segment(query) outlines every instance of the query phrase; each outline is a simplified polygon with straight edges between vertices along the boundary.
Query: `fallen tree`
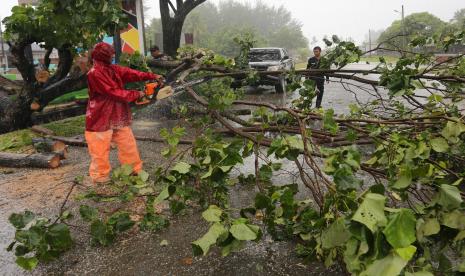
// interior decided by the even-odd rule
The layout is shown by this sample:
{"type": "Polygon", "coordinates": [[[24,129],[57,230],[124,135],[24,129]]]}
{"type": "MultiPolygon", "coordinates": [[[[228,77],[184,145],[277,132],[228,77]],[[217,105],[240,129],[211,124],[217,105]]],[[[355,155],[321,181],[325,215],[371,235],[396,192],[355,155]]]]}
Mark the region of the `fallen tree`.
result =
{"type": "MultiPolygon", "coordinates": [[[[169,146],[163,153],[169,160],[149,177],[147,173],[131,176],[132,168],[122,167],[114,172],[112,185],[119,190],[113,194],[99,194],[93,191],[83,196],[90,199],[123,201],[129,198],[145,198],[146,208],[135,221],[130,217],[131,210],[120,210],[110,215],[99,214],[97,209],[83,204],[79,210],[83,219],[106,230],[104,237],[91,231],[90,235],[96,244],[107,245],[113,241],[117,232],[127,230],[137,224],[141,231],[156,231],[168,224],[166,217],[154,213],[154,205],[168,200],[172,215],[177,214],[194,202],[203,207],[202,217],[212,225],[205,235],[192,243],[194,254],[206,254],[216,245],[224,256],[241,249],[250,241],[259,241],[264,230],[276,240],[297,240],[297,253],[305,258],[321,260],[328,266],[341,264],[346,272],[355,275],[399,275],[418,274],[431,275],[452,271],[459,273],[465,271],[464,255],[465,241],[465,211],[463,185],[465,146],[465,123],[461,104],[465,87],[464,55],[454,58],[447,63],[437,63],[427,54],[419,55],[402,50],[400,59],[393,67],[382,60],[373,70],[345,70],[347,64],[358,61],[363,54],[354,44],[333,38],[333,45],[322,64],[328,68],[317,71],[308,70],[293,72],[238,72],[224,64],[226,60],[212,54],[196,58],[178,74],[178,82],[204,75],[200,70],[210,62],[231,73],[211,73],[211,83],[185,89],[191,101],[208,114],[192,122],[192,131],[196,138],[191,145],[177,146],[187,130],[180,127],[161,131],[169,146]],[[300,97],[289,106],[241,100],[230,87],[232,77],[250,83],[261,74],[285,74],[294,81],[288,88],[299,92],[300,97]],[[300,76],[327,75],[356,97],[350,113],[336,115],[333,109],[317,110],[310,105],[316,95],[314,82],[300,76]],[[233,183],[254,193],[248,208],[230,206],[228,198],[233,183]],[[228,112],[234,106],[254,108],[252,118],[246,120],[228,112]],[[235,169],[247,162],[251,162],[254,170],[250,175],[238,174],[235,169]],[[276,174],[289,176],[289,182],[273,179],[276,174]],[[358,98],[362,92],[370,95],[368,103],[358,98]]],[[[465,36],[464,32],[451,35],[437,46],[448,48],[451,43],[462,42],[465,36]]],[[[27,247],[37,263],[42,249],[23,241],[15,240],[27,247]]],[[[188,122],[193,120],[181,101],[178,109],[188,122]]],[[[65,223],[62,207],[57,220],[46,228],[65,223]]],[[[23,225],[17,225],[18,231],[31,231],[23,225]]],[[[416,46],[425,39],[411,42],[416,46]]],[[[173,100],[186,96],[178,93],[173,100]]],[[[27,214],[15,214],[24,218],[27,214]]]]}

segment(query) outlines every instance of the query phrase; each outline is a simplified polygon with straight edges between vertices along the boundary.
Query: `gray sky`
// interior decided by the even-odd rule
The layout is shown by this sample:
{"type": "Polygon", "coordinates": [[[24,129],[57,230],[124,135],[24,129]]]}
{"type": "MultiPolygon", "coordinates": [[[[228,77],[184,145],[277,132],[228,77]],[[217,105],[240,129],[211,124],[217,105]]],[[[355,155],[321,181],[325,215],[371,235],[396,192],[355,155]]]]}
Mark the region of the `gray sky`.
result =
{"type": "MultiPolygon", "coordinates": [[[[300,21],[303,25],[304,34],[310,39],[314,36],[320,40],[325,35],[337,34],[343,38],[351,37],[358,42],[362,42],[369,29],[377,30],[388,27],[393,21],[400,18],[400,14],[393,10],[400,10],[402,5],[404,5],[406,15],[417,12],[427,11],[437,16],[445,21],[449,21],[453,16],[455,11],[465,7],[465,0],[266,0],[265,2],[276,6],[283,5],[293,14],[293,17],[300,21]]],[[[0,0],[0,16],[3,17],[10,14],[11,7],[17,3],[17,0],[0,0]]],[[[147,1],[151,8],[147,17],[149,19],[153,17],[159,17],[158,0],[149,0],[147,1]]],[[[258,0],[239,0],[243,2],[255,3],[258,0]]],[[[222,0],[206,0],[217,3],[222,0]]]]}

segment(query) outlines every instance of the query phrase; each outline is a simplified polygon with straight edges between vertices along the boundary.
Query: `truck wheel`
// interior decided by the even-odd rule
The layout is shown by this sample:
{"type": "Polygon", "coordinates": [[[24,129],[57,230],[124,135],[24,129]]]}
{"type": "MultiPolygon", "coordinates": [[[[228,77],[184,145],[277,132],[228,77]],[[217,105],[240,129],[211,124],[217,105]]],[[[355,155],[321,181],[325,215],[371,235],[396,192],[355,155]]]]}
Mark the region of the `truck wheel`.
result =
{"type": "Polygon", "coordinates": [[[278,84],[275,85],[275,91],[278,93],[285,93],[286,91],[286,79],[283,77],[281,77],[278,84]]]}

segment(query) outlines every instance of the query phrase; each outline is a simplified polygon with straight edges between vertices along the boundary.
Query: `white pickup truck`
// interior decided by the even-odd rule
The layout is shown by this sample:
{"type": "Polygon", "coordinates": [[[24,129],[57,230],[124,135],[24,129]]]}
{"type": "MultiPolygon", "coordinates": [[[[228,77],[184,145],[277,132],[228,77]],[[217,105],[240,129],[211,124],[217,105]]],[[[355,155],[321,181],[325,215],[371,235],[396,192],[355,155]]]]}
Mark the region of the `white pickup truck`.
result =
{"type": "MultiPolygon", "coordinates": [[[[291,70],[294,68],[294,61],[291,59],[287,50],[283,48],[267,47],[269,48],[254,48],[250,49],[248,58],[249,64],[249,68],[254,69],[260,71],[268,71],[291,70]]],[[[261,75],[258,85],[274,85],[276,92],[280,93],[284,93],[286,90],[286,79],[284,75],[283,76],[261,75]]]]}

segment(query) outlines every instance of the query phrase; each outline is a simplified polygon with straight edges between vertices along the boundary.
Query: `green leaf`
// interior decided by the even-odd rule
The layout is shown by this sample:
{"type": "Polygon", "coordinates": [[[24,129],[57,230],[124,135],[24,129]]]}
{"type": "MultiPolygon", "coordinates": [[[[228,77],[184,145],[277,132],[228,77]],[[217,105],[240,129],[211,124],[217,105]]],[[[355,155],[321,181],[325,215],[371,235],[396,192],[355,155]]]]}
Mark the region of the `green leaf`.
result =
{"type": "Polygon", "coordinates": [[[396,248],[395,251],[398,255],[406,261],[408,261],[412,259],[417,249],[415,246],[411,245],[410,246],[403,248],[396,248]]]}
{"type": "Polygon", "coordinates": [[[135,222],[130,219],[129,213],[125,212],[118,212],[114,214],[108,219],[108,224],[113,225],[115,230],[119,232],[123,232],[128,230],[132,228],[134,226],[135,222]]]}
{"type": "Polygon", "coordinates": [[[402,169],[398,178],[394,183],[391,187],[398,190],[402,190],[408,188],[412,182],[412,174],[410,169],[402,169]]]}
{"type": "Polygon", "coordinates": [[[96,208],[85,205],[81,205],[79,209],[80,214],[83,219],[88,222],[90,222],[96,219],[97,219],[99,214],[97,209],[96,208]]]}
{"type": "Polygon", "coordinates": [[[384,207],[386,198],[381,195],[372,193],[368,193],[364,200],[355,213],[352,219],[353,220],[361,223],[368,227],[373,234],[379,227],[385,226],[387,222],[387,219],[384,213],[384,207]]]}
{"type": "Polygon", "coordinates": [[[444,213],[442,216],[442,222],[441,224],[454,229],[465,230],[465,213],[458,210],[455,210],[449,213],[444,213]]]}
{"type": "Polygon", "coordinates": [[[445,139],[441,137],[438,137],[431,140],[431,145],[434,151],[442,153],[442,152],[446,152],[449,148],[449,144],[448,143],[445,139]]]}
{"type": "Polygon", "coordinates": [[[221,220],[221,216],[223,212],[218,206],[214,205],[210,205],[209,208],[202,213],[202,216],[206,221],[211,222],[220,222],[221,220]]]}
{"type": "Polygon", "coordinates": [[[374,261],[372,264],[368,265],[367,269],[360,274],[360,276],[398,276],[401,272],[408,262],[396,254],[392,253],[382,259],[374,261]]]}
{"type": "Polygon", "coordinates": [[[322,247],[326,249],[330,249],[335,247],[344,245],[351,236],[351,234],[346,227],[344,218],[339,218],[329,226],[329,228],[324,231],[321,236],[322,243],[322,247]]]}
{"type": "Polygon", "coordinates": [[[46,237],[47,242],[49,243],[52,249],[60,251],[64,251],[70,249],[73,244],[73,242],[68,226],[60,223],[61,224],[56,224],[49,227],[46,237]]]}
{"type": "Polygon", "coordinates": [[[235,252],[243,248],[245,243],[244,241],[240,241],[235,239],[233,241],[222,248],[221,253],[223,257],[228,256],[231,252],[235,252]]]}
{"type": "Polygon", "coordinates": [[[175,165],[175,167],[171,170],[174,171],[175,171],[181,174],[187,174],[189,171],[191,167],[191,165],[184,162],[180,162],[175,165]]]}
{"type": "Polygon", "coordinates": [[[145,170],[144,172],[143,170],[139,172],[138,175],[143,182],[146,182],[148,180],[149,176],[149,175],[145,170]]]}
{"type": "Polygon", "coordinates": [[[385,228],[383,232],[388,242],[395,248],[403,248],[407,247],[411,244],[416,240],[415,230],[416,226],[416,219],[412,210],[408,209],[401,209],[400,211],[395,213],[390,216],[389,221],[385,228]]]}
{"type": "Polygon", "coordinates": [[[255,208],[258,209],[265,209],[271,208],[271,203],[272,203],[271,199],[267,196],[261,193],[257,193],[255,197],[255,208]]]}
{"type": "Polygon", "coordinates": [[[428,218],[425,220],[421,219],[417,220],[416,231],[418,240],[422,240],[424,236],[430,236],[439,233],[440,229],[440,225],[438,219],[436,218],[428,218]]]}
{"type": "Polygon", "coordinates": [[[230,232],[233,236],[235,238],[238,240],[245,241],[249,241],[256,240],[258,237],[258,232],[256,228],[251,225],[241,223],[239,224],[235,224],[231,226],[230,231],[230,232]]]}
{"type": "Polygon", "coordinates": [[[169,186],[166,186],[160,193],[156,198],[154,201],[154,204],[158,204],[162,202],[170,197],[169,188],[169,186]]]}
{"type": "Polygon", "coordinates": [[[24,257],[17,257],[16,262],[20,267],[26,270],[30,271],[34,269],[37,265],[39,261],[38,260],[36,257],[32,257],[28,258],[24,257]]]}
{"type": "Polygon", "coordinates": [[[110,245],[113,241],[115,237],[113,232],[111,228],[100,220],[95,220],[91,225],[91,232],[92,242],[100,244],[104,246],[110,245]]]}
{"type": "Polygon", "coordinates": [[[450,185],[445,184],[441,185],[439,189],[439,193],[437,199],[438,204],[442,206],[446,209],[449,210],[453,209],[458,208],[463,201],[461,197],[459,189],[457,187],[450,185]]]}
{"type": "Polygon", "coordinates": [[[23,228],[35,218],[35,214],[29,211],[26,211],[22,214],[20,214],[14,213],[9,216],[9,222],[17,229],[21,229],[23,228]]]}
{"type": "Polygon", "coordinates": [[[338,190],[342,191],[355,190],[359,188],[363,184],[362,180],[358,179],[355,177],[350,169],[342,168],[336,170],[334,174],[334,181],[336,185],[338,190]]]}
{"type": "Polygon", "coordinates": [[[194,254],[195,255],[199,255],[201,254],[206,255],[208,252],[211,246],[215,244],[219,238],[223,236],[228,235],[228,231],[222,224],[218,223],[214,223],[210,228],[208,232],[201,238],[191,243],[193,248],[194,254]]]}

